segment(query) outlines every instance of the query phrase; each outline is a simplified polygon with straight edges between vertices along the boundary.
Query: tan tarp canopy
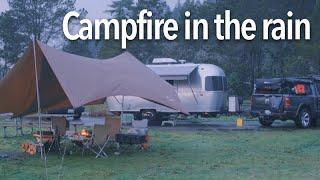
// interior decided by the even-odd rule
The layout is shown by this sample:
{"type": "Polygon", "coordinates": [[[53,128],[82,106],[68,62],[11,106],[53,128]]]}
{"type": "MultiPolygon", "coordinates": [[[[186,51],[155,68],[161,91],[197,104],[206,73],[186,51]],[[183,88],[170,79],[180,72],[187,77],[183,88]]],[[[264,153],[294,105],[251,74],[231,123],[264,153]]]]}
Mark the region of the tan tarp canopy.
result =
{"type": "MultiPolygon", "coordinates": [[[[128,96],[136,96],[167,106],[180,112],[187,113],[184,109],[176,93],[174,88],[167,83],[143,64],[137,60],[134,56],[127,52],[113,58],[104,60],[100,60],[83,57],[56,50],[37,41],[35,45],[37,63],[38,77],[42,113],[43,112],[70,107],[77,107],[91,103],[105,98],[111,96],[121,95],[128,96]]],[[[37,105],[36,86],[33,51],[33,47],[31,44],[23,56],[9,73],[0,83],[0,113],[14,113],[15,116],[21,116],[37,112],[37,105]]]]}

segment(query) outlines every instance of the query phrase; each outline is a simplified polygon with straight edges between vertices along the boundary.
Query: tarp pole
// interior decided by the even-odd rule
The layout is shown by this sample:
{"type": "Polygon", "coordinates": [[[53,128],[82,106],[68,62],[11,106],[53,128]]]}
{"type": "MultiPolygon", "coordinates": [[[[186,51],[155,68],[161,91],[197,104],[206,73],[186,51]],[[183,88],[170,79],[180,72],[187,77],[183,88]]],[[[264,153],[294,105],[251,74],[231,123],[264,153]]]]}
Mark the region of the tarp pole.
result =
{"type": "Polygon", "coordinates": [[[121,122],[122,124],[123,117],[124,103],[124,96],[122,96],[121,110],[121,115],[120,120],[121,118],[121,122]]]}
{"type": "Polygon", "coordinates": [[[35,74],[36,86],[37,101],[38,117],[38,122],[40,134],[40,140],[41,146],[40,150],[41,154],[41,159],[43,159],[43,153],[42,136],[42,122],[41,111],[40,98],[39,89],[38,76],[37,61],[36,52],[35,35],[33,38],[33,47],[34,63],[35,74]]]}

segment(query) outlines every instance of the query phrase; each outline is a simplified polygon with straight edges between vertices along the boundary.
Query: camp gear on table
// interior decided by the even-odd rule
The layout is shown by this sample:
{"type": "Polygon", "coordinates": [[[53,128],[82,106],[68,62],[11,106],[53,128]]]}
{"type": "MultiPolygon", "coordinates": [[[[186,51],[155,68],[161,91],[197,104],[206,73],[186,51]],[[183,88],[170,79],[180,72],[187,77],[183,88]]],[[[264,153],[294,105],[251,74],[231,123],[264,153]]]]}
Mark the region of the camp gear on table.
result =
{"type": "Polygon", "coordinates": [[[132,121],[132,127],[129,128],[126,132],[122,132],[118,134],[116,134],[116,141],[119,145],[120,146],[121,144],[138,145],[143,149],[148,149],[149,145],[149,141],[150,139],[148,135],[148,120],[146,119],[142,119],[144,120],[136,120],[132,121]]]}
{"type": "Polygon", "coordinates": [[[88,130],[86,129],[82,129],[79,134],[81,134],[79,135],[85,138],[91,138],[92,137],[92,133],[88,130]]]}
{"type": "Polygon", "coordinates": [[[42,131],[42,136],[41,138],[40,131],[38,131],[33,134],[33,135],[36,139],[38,143],[42,143],[43,144],[48,142],[52,142],[54,139],[54,133],[51,131],[42,131]]]}

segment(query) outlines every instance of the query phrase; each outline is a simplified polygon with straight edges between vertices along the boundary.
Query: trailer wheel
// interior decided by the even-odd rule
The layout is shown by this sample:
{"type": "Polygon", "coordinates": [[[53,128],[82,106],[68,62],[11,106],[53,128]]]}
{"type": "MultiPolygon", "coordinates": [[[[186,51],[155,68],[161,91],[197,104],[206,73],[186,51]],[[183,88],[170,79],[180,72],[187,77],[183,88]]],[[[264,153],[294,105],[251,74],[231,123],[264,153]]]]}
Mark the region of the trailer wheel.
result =
{"type": "Polygon", "coordinates": [[[75,119],[73,120],[78,120],[82,117],[82,113],[78,113],[74,114],[73,118],[75,119]]]}
{"type": "Polygon", "coordinates": [[[296,126],[300,128],[310,128],[312,125],[312,117],[310,111],[306,108],[304,108],[300,110],[298,115],[295,121],[296,126]]]}
{"type": "Polygon", "coordinates": [[[156,111],[154,110],[143,110],[142,109],[141,114],[142,119],[149,119],[147,120],[152,121],[156,120],[156,111]]]}
{"type": "Polygon", "coordinates": [[[259,122],[262,126],[267,127],[269,127],[273,124],[274,120],[269,118],[261,117],[259,117],[259,122]]]}
{"type": "Polygon", "coordinates": [[[142,119],[148,119],[148,125],[153,126],[160,126],[162,124],[162,120],[160,119],[158,119],[157,114],[155,110],[143,110],[142,109],[141,114],[142,119]]]}

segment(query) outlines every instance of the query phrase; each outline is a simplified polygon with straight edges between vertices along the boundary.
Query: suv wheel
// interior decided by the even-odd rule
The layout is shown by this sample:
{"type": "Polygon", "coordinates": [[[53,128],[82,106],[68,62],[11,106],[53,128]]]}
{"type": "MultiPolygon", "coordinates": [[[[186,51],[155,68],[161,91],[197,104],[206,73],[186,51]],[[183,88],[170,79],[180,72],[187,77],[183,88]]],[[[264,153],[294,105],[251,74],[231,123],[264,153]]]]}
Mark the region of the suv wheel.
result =
{"type": "Polygon", "coordinates": [[[267,118],[263,117],[259,117],[259,122],[262,126],[267,127],[269,127],[273,124],[274,120],[272,119],[267,118]]]}
{"type": "Polygon", "coordinates": [[[73,116],[74,120],[79,120],[81,118],[82,114],[82,113],[79,114],[77,113],[73,116]]]}
{"type": "Polygon", "coordinates": [[[147,120],[152,121],[156,119],[156,112],[153,110],[142,110],[141,113],[142,119],[149,119],[147,120]]]}
{"type": "Polygon", "coordinates": [[[308,109],[304,108],[305,109],[301,109],[299,112],[297,119],[295,120],[295,124],[300,128],[310,128],[312,125],[312,119],[310,111],[308,109]]]}

